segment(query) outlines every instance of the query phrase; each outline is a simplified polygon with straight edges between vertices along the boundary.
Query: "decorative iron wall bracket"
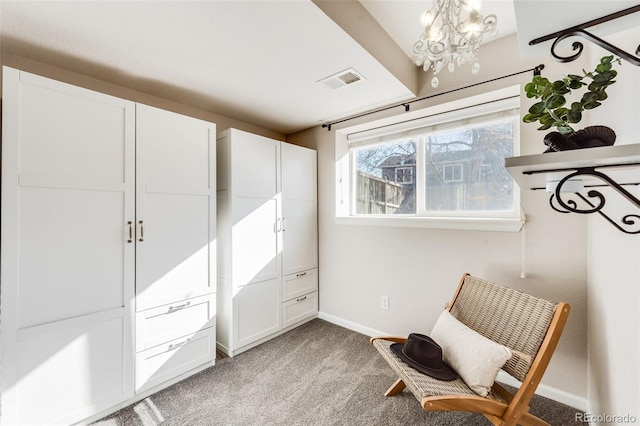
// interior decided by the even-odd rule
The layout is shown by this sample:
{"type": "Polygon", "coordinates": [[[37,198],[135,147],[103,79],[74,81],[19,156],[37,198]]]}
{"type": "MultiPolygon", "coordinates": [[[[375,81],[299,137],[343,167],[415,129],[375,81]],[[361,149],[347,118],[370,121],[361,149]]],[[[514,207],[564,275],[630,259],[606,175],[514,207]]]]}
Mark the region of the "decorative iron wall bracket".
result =
{"type": "MultiPolygon", "coordinates": [[[[556,211],[562,213],[569,213],[588,214],[597,213],[622,232],[629,234],[640,234],[640,214],[626,214],[618,221],[613,219],[603,211],[606,201],[605,194],[593,188],[604,186],[610,187],[634,205],[640,210],[640,200],[628,191],[620,184],[612,179],[607,175],[599,171],[594,167],[582,167],[584,168],[542,170],[529,172],[525,174],[531,174],[568,171],[573,171],[559,181],[549,201],[550,206],[556,211]],[[563,187],[570,181],[575,182],[579,178],[584,176],[597,178],[605,184],[585,186],[585,188],[591,188],[585,196],[579,192],[564,192],[563,187]],[[588,207],[581,207],[575,199],[570,198],[575,196],[588,207]]],[[[624,166],[640,166],[640,163],[624,164],[624,166]]],[[[639,185],[640,181],[626,184],[627,185],[639,185]]],[[[609,167],[617,167],[621,165],[610,165],[609,167]]]]}
{"type": "MultiPolygon", "coordinates": [[[[576,41],[572,45],[573,50],[578,52],[568,56],[562,56],[556,53],[556,48],[560,42],[569,37],[574,36],[581,36],[636,66],[640,66],[640,57],[633,55],[598,37],[586,31],[584,29],[594,26],[638,12],[640,12],[640,5],[638,5],[582,24],[535,39],[529,42],[529,45],[535,45],[550,40],[555,39],[551,47],[551,53],[554,58],[561,62],[570,62],[578,58],[582,53],[584,46],[581,42],[576,41]]],[[[635,55],[640,55],[640,44],[635,51],[635,55]]]]}

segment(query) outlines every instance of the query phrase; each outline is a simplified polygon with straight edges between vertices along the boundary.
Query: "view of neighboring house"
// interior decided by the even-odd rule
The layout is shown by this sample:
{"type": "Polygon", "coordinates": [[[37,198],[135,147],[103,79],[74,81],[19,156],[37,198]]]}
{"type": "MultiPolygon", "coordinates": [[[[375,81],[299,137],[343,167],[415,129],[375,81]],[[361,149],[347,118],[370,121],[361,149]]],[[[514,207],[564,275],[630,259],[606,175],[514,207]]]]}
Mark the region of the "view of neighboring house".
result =
{"type": "MultiPolygon", "coordinates": [[[[424,181],[428,195],[425,199],[426,210],[434,211],[481,210],[501,210],[509,208],[513,195],[513,182],[503,166],[503,158],[512,151],[512,126],[503,125],[477,129],[466,132],[465,137],[458,140],[450,140],[438,134],[424,137],[424,181]]],[[[359,168],[357,214],[416,214],[416,184],[418,173],[416,159],[416,142],[391,144],[387,147],[376,146],[367,150],[360,150],[358,156],[359,168]]]]}

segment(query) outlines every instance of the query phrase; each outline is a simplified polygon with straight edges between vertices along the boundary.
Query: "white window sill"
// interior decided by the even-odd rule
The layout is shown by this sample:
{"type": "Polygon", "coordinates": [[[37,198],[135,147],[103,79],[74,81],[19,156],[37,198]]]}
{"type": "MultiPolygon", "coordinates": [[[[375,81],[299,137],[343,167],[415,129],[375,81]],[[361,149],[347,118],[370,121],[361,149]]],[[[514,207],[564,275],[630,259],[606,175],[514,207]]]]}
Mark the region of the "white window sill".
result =
{"type": "Polygon", "coordinates": [[[344,225],[384,226],[393,227],[426,228],[441,229],[464,230],[485,231],[514,232],[519,232],[524,223],[522,219],[508,218],[477,218],[455,217],[407,217],[363,216],[338,216],[334,218],[335,224],[344,225]]]}

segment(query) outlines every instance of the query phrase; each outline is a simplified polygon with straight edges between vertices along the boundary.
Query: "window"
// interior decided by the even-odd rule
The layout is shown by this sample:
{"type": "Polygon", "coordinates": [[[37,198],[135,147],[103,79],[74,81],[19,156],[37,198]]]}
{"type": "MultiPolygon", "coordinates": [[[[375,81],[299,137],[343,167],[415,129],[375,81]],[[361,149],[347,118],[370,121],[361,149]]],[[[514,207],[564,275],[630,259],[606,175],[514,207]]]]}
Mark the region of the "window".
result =
{"type": "Polygon", "coordinates": [[[400,183],[407,184],[413,184],[413,177],[415,166],[413,167],[399,167],[395,169],[395,181],[400,183]]]}
{"type": "Polygon", "coordinates": [[[463,164],[459,163],[455,164],[442,164],[442,176],[445,183],[459,182],[463,181],[463,164]]]}
{"type": "Polygon", "coordinates": [[[425,111],[422,116],[412,120],[378,126],[373,122],[370,129],[358,127],[357,131],[344,131],[342,149],[346,165],[339,168],[337,218],[379,219],[378,223],[400,226],[430,226],[451,228],[482,229],[518,230],[521,225],[518,188],[504,166],[504,158],[517,155],[519,144],[519,97],[513,96],[490,102],[486,102],[432,114],[425,111]],[[501,224],[496,227],[486,227],[486,223],[501,224]]]}
{"type": "Polygon", "coordinates": [[[504,158],[513,156],[517,123],[512,115],[501,118],[480,119],[473,125],[460,124],[445,131],[424,135],[424,163],[426,178],[424,199],[425,203],[425,212],[446,211],[450,214],[488,216],[514,211],[514,182],[504,167],[504,158]]]}
{"type": "Polygon", "coordinates": [[[353,194],[356,214],[415,214],[415,183],[413,177],[416,161],[416,142],[412,140],[400,142],[394,142],[380,145],[368,146],[355,150],[355,190],[353,194]]]}

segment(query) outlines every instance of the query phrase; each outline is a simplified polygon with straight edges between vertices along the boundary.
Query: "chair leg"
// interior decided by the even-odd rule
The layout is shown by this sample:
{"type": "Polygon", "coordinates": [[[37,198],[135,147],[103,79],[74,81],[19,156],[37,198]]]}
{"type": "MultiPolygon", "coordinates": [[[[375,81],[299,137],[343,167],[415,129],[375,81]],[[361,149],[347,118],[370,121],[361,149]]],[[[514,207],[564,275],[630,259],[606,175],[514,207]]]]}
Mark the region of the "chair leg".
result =
{"type": "Polygon", "coordinates": [[[384,395],[387,396],[392,396],[400,393],[404,390],[406,386],[402,379],[397,379],[397,381],[386,391],[384,395]]]}

